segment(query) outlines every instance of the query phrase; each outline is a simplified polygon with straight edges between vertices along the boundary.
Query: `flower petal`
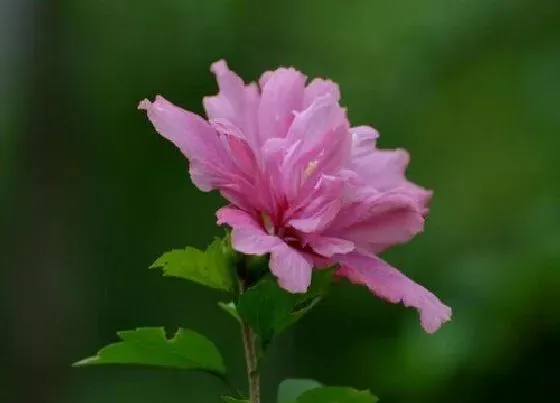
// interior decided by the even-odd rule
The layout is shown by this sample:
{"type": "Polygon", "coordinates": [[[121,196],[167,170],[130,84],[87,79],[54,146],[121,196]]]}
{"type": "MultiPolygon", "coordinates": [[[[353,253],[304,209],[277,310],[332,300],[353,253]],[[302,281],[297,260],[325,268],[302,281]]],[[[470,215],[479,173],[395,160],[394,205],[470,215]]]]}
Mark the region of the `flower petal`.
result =
{"type": "Polygon", "coordinates": [[[305,293],[311,283],[312,269],[313,264],[311,259],[307,256],[299,252],[282,242],[272,250],[269,265],[271,272],[277,277],[279,286],[292,293],[305,293]]]}
{"type": "Polygon", "coordinates": [[[433,333],[444,323],[450,320],[452,312],[451,308],[447,307],[434,295],[425,288],[419,285],[376,256],[369,256],[355,252],[347,255],[334,256],[338,260],[342,267],[337,271],[337,275],[348,278],[351,282],[365,285],[376,295],[393,303],[401,302],[408,307],[413,307],[418,310],[422,327],[429,333],[433,333]]]}
{"type": "Polygon", "coordinates": [[[302,106],[306,76],[292,68],[280,68],[275,71],[268,73],[261,81],[264,85],[258,110],[258,125],[260,134],[264,141],[268,138],[281,137],[285,137],[294,118],[293,112],[301,110],[302,106]]]}
{"type": "Polygon", "coordinates": [[[325,231],[324,235],[351,240],[361,247],[366,247],[377,254],[389,246],[406,242],[424,229],[424,210],[418,210],[417,202],[411,195],[404,191],[395,190],[390,192],[382,193],[373,193],[361,200],[357,199],[352,203],[345,205],[336,216],[332,223],[325,231]]]}
{"type": "Polygon", "coordinates": [[[317,232],[323,230],[335,217],[341,207],[341,201],[335,199],[323,204],[320,209],[316,210],[310,209],[309,213],[305,216],[300,218],[295,218],[288,221],[287,224],[293,228],[303,232],[317,232]]]}
{"type": "MultiPolygon", "coordinates": [[[[162,97],[157,95],[153,103],[146,99],[139,103],[138,109],[142,110],[146,110],[148,117],[154,126],[157,132],[181,149],[187,158],[193,157],[195,153],[208,153],[215,150],[211,149],[204,140],[210,141],[213,145],[217,145],[218,141],[215,132],[206,121],[199,116],[176,106],[162,97]]],[[[216,153],[212,153],[206,157],[214,158],[216,153]]]]}
{"type": "Polygon", "coordinates": [[[228,153],[231,157],[233,163],[237,166],[240,171],[246,175],[248,179],[252,179],[258,170],[257,161],[254,154],[240,129],[229,121],[222,119],[210,120],[211,126],[224,138],[227,145],[228,153]]]}
{"type": "Polygon", "coordinates": [[[267,234],[263,230],[243,229],[239,229],[233,228],[231,234],[231,239],[232,245],[237,251],[248,254],[257,255],[263,255],[272,251],[283,243],[279,238],[267,234]]]}
{"type": "Polygon", "coordinates": [[[319,145],[326,134],[334,130],[345,123],[345,113],[338,103],[338,102],[332,94],[328,93],[315,99],[309,107],[297,114],[290,128],[287,137],[288,144],[294,144],[299,141],[303,142],[299,151],[300,155],[304,154],[319,145]]]}
{"type": "Polygon", "coordinates": [[[217,223],[220,225],[227,224],[232,228],[243,229],[260,229],[261,227],[257,219],[248,213],[244,211],[239,209],[232,205],[228,205],[223,207],[218,210],[216,214],[218,219],[217,223]]]}
{"type": "Polygon", "coordinates": [[[336,254],[346,254],[354,250],[355,247],[354,242],[338,238],[319,236],[309,241],[309,246],[317,253],[322,256],[327,257],[331,257],[336,254]]]}
{"type": "Polygon", "coordinates": [[[284,244],[279,238],[270,235],[265,232],[262,226],[255,217],[242,210],[236,208],[232,205],[223,207],[217,212],[218,224],[227,224],[232,228],[231,237],[232,246],[238,251],[243,253],[260,255],[268,253],[277,247],[284,244]]]}
{"type": "Polygon", "coordinates": [[[322,175],[311,191],[307,190],[300,190],[299,194],[300,200],[295,200],[286,213],[287,225],[304,232],[315,232],[324,230],[335,218],[340,210],[342,203],[340,199],[340,191],[342,188],[342,183],[340,179],[326,175],[322,175]]]}
{"type": "Polygon", "coordinates": [[[215,75],[218,82],[219,90],[218,95],[205,97],[203,99],[203,104],[209,119],[213,120],[218,119],[226,120],[240,128],[248,144],[256,150],[259,144],[256,123],[256,117],[259,100],[259,95],[257,86],[253,83],[246,85],[243,81],[237,74],[230,70],[227,64],[223,59],[212,64],[211,70],[215,75]]]}
{"type": "Polygon", "coordinates": [[[189,159],[191,173],[194,183],[203,191],[211,190],[221,183],[231,181],[232,175],[232,168],[231,161],[219,140],[216,132],[204,119],[169,102],[160,96],[156,96],[154,103],[143,99],[137,109],[146,110],[148,117],[154,126],[157,132],[170,141],[189,159]]]}
{"type": "Polygon", "coordinates": [[[351,128],[352,138],[352,157],[356,159],[361,157],[367,155],[371,154],[375,148],[377,138],[379,137],[379,133],[374,129],[368,126],[360,126],[351,128]]]}
{"type": "Polygon", "coordinates": [[[384,150],[374,149],[374,140],[363,139],[353,141],[352,154],[352,161],[349,168],[357,174],[364,186],[369,186],[377,191],[383,192],[397,189],[406,189],[407,193],[413,196],[417,204],[417,209],[427,212],[427,204],[431,198],[432,192],[410,182],[406,177],[405,172],[410,159],[407,151],[402,149],[390,150],[384,150]]]}
{"type": "Polygon", "coordinates": [[[330,93],[337,102],[340,100],[340,91],[338,85],[332,81],[318,78],[313,79],[305,89],[304,94],[304,102],[303,107],[304,109],[310,106],[316,98],[323,96],[330,93]]]}

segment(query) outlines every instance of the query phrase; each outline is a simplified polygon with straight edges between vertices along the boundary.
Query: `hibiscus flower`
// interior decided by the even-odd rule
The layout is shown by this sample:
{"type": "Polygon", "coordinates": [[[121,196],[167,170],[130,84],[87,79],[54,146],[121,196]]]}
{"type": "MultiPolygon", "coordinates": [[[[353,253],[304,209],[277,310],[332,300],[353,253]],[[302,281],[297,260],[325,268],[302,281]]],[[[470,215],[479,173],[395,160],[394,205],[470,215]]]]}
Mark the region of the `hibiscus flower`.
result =
{"type": "Polygon", "coordinates": [[[310,285],[312,270],[337,264],[337,275],[366,286],[376,295],[394,303],[401,302],[418,310],[422,326],[428,332],[434,332],[451,317],[451,309],[425,288],[419,285],[376,255],[393,245],[406,242],[423,230],[431,192],[407,180],[405,174],[409,159],[405,150],[384,150],[376,148],[377,130],[367,126],[351,127],[341,104],[339,87],[331,80],[315,79],[306,85],[306,76],[291,67],[264,72],[258,83],[246,84],[221,60],[211,66],[219,85],[219,94],[203,99],[207,119],[178,107],[158,95],[153,102],[143,99],[138,108],[145,110],[157,132],[177,146],[188,160],[193,183],[202,191],[218,190],[229,203],[217,212],[218,223],[230,225],[232,246],[239,252],[254,255],[270,254],[269,267],[281,287],[292,293],[304,293],[310,285]]]}

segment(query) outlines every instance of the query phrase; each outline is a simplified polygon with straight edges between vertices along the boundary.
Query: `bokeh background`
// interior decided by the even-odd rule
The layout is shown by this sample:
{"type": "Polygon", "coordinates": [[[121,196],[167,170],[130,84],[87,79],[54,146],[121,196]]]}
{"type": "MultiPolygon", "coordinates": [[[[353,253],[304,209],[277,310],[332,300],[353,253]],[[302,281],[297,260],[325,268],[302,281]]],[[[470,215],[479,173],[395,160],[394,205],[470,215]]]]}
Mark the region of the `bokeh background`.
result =
{"type": "Polygon", "coordinates": [[[208,335],[220,346],[237,382],[245,381],[237,325],[214,305],[226,296],[146,269],[162,251],[189,245],[202,247],[222,231],[215,226],[215,209],[223,204],[218,195],[198,192],[190,182],[182,155],[156,133],[136,106],[139,100],[159,93],[186,108],[202,114],[201,98],[217,91],[208,65],[222,57],[248,81],[279,65],[293,65],[311,76],[327,76],[340,83],[352,123],[374,125],[381,133],[381,147],[406,147],[413,157],[408,177],[436,191],[425,233],[409,244],[387,252],[383,257],[438,294],[454,311],[453,321],[432,337],[421,331],[414,311],[379,301],[362,288],[340,284],[328,300],[277,341],[265,364],[265,402],[273,402],[277,382],[287,377],[314,378],[325,383],[372,389],[385,403],[490,402],[558,402],[560,319],[560,2],[553,0],[257,0],[118,0],[0,0],[0,203],[1,403],[153,403],[218,402],[223,386],[202,374],[135,368],[70,369],[70,363],[117,339],[114,331],[143,326],[189,327],[208,335]]]}

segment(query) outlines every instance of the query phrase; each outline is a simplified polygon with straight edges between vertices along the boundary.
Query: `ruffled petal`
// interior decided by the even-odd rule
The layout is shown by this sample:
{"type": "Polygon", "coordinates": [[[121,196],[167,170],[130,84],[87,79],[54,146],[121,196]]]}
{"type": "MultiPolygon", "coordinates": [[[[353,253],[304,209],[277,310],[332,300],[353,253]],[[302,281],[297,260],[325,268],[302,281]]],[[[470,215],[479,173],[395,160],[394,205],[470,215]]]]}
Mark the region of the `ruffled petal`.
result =
{"type": "Polygon", "coordinates": [[[326,237],[322,236],[318,236],[308,241],[309,246],[318,254],[324,257],[331,257],[336,254],[346,254],[350,252],[355,249],[355,244],[351,241],[343,239],[338,238],[326,237]]]}
{"type": "Polygon", "coordinates": [[[306,233],[320,232],[328,228],[336,217],[343,205],[339,195],[343,185],[339,178],[326,175],[322,175],[317,183],[309,190],[300,189],[299,193],[301,198],[300,200],[295,200],[293,204],[286,212],[285,216],[287,225],[306,233]]]}
{"type": "Polygon", "coordinates": [[[303,155],[319,145],[323,139],[325,135],[334,130],[345,123],[345,113],[338,103],[338,102],[333,94],[328,93],[320,97],[315,98],[310,106],[296,115],[292,125],[290,126],[287,140],[289,144],[294,144],[300,140],[301,146],[298,154],[303,155]]]}
{"type": "Polygon", "coordinates": [[[258,171],[258,166],[256,158],[244,135],[239,128],[227,120],[221,119],[209,121],[212,126],[225,140],[227,147],[228,153],[231,157],[232,161],[242,173],[246,175],[247,179],[251,180],[258,171]]]}
{"type": "Polygon", "coordinates": [[[351,128],[352,138],[352,156],[354,159],[369,155],[374,151],[376,145],[376,141],[379,136],[379,134],[375,129],[368,126],[360,126],[351,128]]]}
{"type": "Polygon", "coordinates": [[[219,90],[218,95],[205,97],[203,99],[203,104],[207,114],[208,118],[212,120],[219,119],[227,120],[240,129],[248,144],[256,151],[260,143],[258,137],[256,117],[259,100],[259,94],[257,86],[253,83],[246,85],[243,81],[237,74],[230,70],[227,64],[223,59],[212,64],[211,70],[215,75],[218,82],[219,90]]]}
{"type": "Polygon", "coordinates": [[[274,248],[271,253],[269,265],[271,272],[277,277],[279,286],[292,293],[305,293],[310,285],[311,281],[313,263],[311,259],[307,256],[290,247],[287,244],[283,243],[274,248]]]}
{"type": "Polygon", "coordinates": [[[244,229],[257,229],[261,228],[261,227],[257,219],[253,216],[245,211],[239,209],[232,205],[228,205],[223,207],[218,210],[216,214],[217,218],[217,223],[220,225],[226,224],[233,228],[244,229]]]}
{"type": "Polygon", "coordinates": [[[418,310],[421,324],[427,333],[433,333],[438,330],[441,325],[451,319],[452,310],[425,288],[416,283],[378,257],[353,252],[347,255],[338,255],[333,258],[341,264],[341,268],[337,271],[337,275],[348,278],[351,282],[367,286],[374,294],[392,303],[402,302],[406,307],[413,307],[418,310]]]}
{"type": "Polygon", "coordinates": [[[255,255],[260,255],[268,253],[285,244],[280,239],[265,232],[262,226],[254,217],[247,213],[232,206],[226,206],[217,211],[218,224],[228,224],[232,229],[231,236],[231,240],[233,248],[240,252],[255,255]]]}
{"type": "Polygon", "coordinates": [[[227,64],[224,60],[220,60],[211,65],[211,70],[215,75],[218,82],[219,90],[219,94],[215,96],[203,97],[203,103],[209,119],[226,119],[241,127],[243,126],[243,111],[245,107],[245,84],[239,76],[230,70],[227,64]]]}
{"type": "Polygon", "coordinates": [[[267,234],[263,230],[243,229],[239,229],[233,228],[231,234],[231,240],[233,248],[240,252],[253,255],[263,255],[272,251],[283,243],[279,238],[267,234]]]}
{"type": "Polygon", "coordinates": [[[407,242],[424,229],[424,218],[423,211],[417,210],[416,202],[408,195],[395,192],[378,194],[363,202],[345,206],[340,212],[326,231],[324,235],[353,240],[356,244],[369,247],[376,254],[388,246],[407,242]]]}
{"type": "Polygon", "coordinates": [[[310,193],[320,177],[325,174],[335,173],[350,156],[351,139],[347,129],[347,122],[344,111],[330,93],[323,96],[315,99],[307,109],[297,114],[286,138],[285,145],[286,152],[281,168],[284,179],[284,190],[289,200],[304,197],[310,193]]]}
{"type": "Polygon", "coordinates": [[[190,112],[176,106],[166,100],[162,96],[157,96],[153,103],[146,99],[140,102],[138,109],[145,110],[156,131],[175,145],[189,159],[191,175],[195,184],[203,191],[208,191],[216,188],[219,184],[231,181],[232,173],[231,159],[224,149],[218,138],[216,131],[202,118],[190,112]]]}
{"type": "Polygon", "coordinates": [[[295,218],[288,221],[287,224],[293,228],[307,233],[320,231],[327,227],[329,223],[333,220],[340,209],[342,204],[340,200],[331,200],[325,203],[318,209],[309,208],[309,210],[304,212],[304,215],[299,218],[295,218]]]}
{"type": "Polygon", "coordinates": [[[269,265],[272,273],[276,276],[281,287],[292,293],[305,293],[311,281],[312,259],[290,247],[280,239],[266,233],[255,217],[232,206],[226,206],[217,211],[218,224],[227,224],[232,227],[231,238],[232,246],[239,252],[259,255],[271,253],[269,265]]]}
{"type": "Polygon", "coordinates": [[[282,138],[285,137],[294,118],[293,112],[301,110],[302,106],[306,76],[292,68],[280,68],[273,72],[269,72],[266,77],[261,79],[263,86],[258,112],[258,124],[259,132],[263,142],[270,138],[278,137],[282,138]]]}
{"type": "Polygon", "coordinates": [[[332,81],[318,78],[311,81],[305,89],[304,94],[304,100],[303,107],[304,109],[308,107],[312,104],[315,99],[330,93],[337,102],[340,100],[340,91],[338,85],[332,81]]]}
{"type": "Polygon", "coordinates": [[[401,149],[393,150],[375,150],[372,148],[369,153],[365,152],[362,142],[362,146],[358,147],[360,155],[356,155],[356,151],[353,150],[352,169],[362,176],[370,184],[380,191],[388,190],[394,187],[401,185],[405,180],[404,173],[409,161],[409,156],[407,152],[401,149]]]}

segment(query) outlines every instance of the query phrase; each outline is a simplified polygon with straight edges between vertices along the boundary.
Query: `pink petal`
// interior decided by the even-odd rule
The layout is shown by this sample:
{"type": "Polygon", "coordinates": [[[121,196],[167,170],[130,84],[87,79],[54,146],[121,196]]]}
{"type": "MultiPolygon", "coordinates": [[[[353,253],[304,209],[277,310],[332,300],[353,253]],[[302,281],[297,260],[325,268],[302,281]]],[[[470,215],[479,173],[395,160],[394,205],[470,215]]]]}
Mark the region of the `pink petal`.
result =
{"type": "Polygon", "coordinates": [[[323,79],[316,78],[311,81],[309,85],[305,88],[304,95],[304,101],[303,108],[305,109],[311,105],[315,99],[325,95],[326,94],[331,94],[337,103],[340,99],[340,91],[338,85],[332,81],[323,79]]]}
{"type": "Polygon", "coordinates": [[[283,243],[279,238],[267,234],[263,230],[243,229],[239,229],[233,228],[231,234],[231,239],[232,245],[237,251],[248,254],[258,255],[262,255],[272,251],[283,243]]]}
{"type": "Polygon", "coordinates": [[[272,250],[269,264],[271,272],[277,277],[279,286],[292,293],[305,293],[311,283],[312,269],[313,264],[311,259],[282,242],[272,250]]]}
{"type": "MultiPolygon", "coordinates": [[[[282,171],[284,174],[284,186],[289,200],[297,200],[298,205],[302,199],[308,199],[317,191],[318,187],[322,189],[324,179],[329,177],[336,182],[343,182],[347,181],[346,172],[356,175],[353,171],[345,171],[342,169],[350,157],[351,138],[343,124],[336,129],[325,134],[318,146],[304,154],[297,157],[293,156],[287,156],[283,164],[282,171]]],[[[341,194],[339,189],[333,198],[339,198],[341,194]]],[[[315,194],[311,200],[316,198],[315,194]]]]}
{"type": "Polygon", "coordinates": [[[306,291],[311,279],[312,262],[310,258],[290,247],[278,238],[267,234],[255,218],[249,214],[232,206],[227,206],[220,209],[217,214],[219,224],[229,224],[232,228],[231,237],[232,245],[235,249],[243,253],[260,255],[271,252],[270,269],[277,278],[281,287],[293,293],[302,293],[306,291]]]}
{"type": "Polygon", "coordinates": [[[364,146],[364,139],[362,143],[354,142],[352,152],[352,161],[350,169],[357,173],[363,184],[373,187],[378,191],[391,191],[398,188],[403,189],[416,200],[418,210],[427,212],[427,204],[431,197],[431,192],[408,181],[405,174],[406,168],[409,162],[409,156],[407,152],[401,149],[393,150],[373,150],[373,141],[370,146],[364,146]]]}
{"type": "Polygon", "coordinates": [[[261,76],[259,79],[259,86],[261,90],[261,92],[264,90],[265,86],[268,81],[275,73],[274,71],[265,71],[261,76]]]}
{"type": "Polygon", "coordinates": [[[319,236],[309,241],[309,246],[317,253],[322,256],[327,257],[331,257],[336,254],[346,254],[354,250],[355,246],[353,242],[347,240],[336,238],[319,236]]]}
{"type": "Polygon", "coordinates": [[[376,145],[376,141],[380,134],[374,129],[368,126],[360,126],[358,127],[351,128],[352,138],[353,138],[352,153],[352,158],[359,158],[371,154],[374,150],[376,145]]]}
{"type": "Polygon", "coordinates": [[[222,119],[211,120],[210,123],[220,135],[224,137],[226,141],[229,155],[231,156],[233,161],[242,173],[243,172],[250,180],[254,177],[258,169],[257,161],[254,154],[246,140],[244,135],[239,128],[229,121],[222,119]]]}
{"type": "Polygon", "coordinates": [[[283,187],[289,200],[302,197],[309,193],[314,185],[322,174],[333,172],[340,168],[350,155],[350,135],[347,130],[347,123],[344,110],[338,104],[332,94],[327,94],[314,100],[310,107],[297,114],[286,138],[286,147],[288,151],[283,161],[281,170],[284,178],[283,187]],[[300,187],[307,182],[305,189],[300,192],[300,187]]]}
{"type": "Polygon", "coordinates": [[[258,110],[258,126],[261,137],[269,138],[280,137],[285,137],[292,122],[294,117],[293,112],[301,110],[303,101],[303,96],[306,77],[301,73],[291,68],[280,68],[275,71],[267,75],[264,86],[258,110]]]}
{"type": "Polygon", "coordinates": [[[146,110],[148,117],[154,126],[157,132],[177,146],[190,161],[193,181],[201,190],[206,191],[212,190],[220,183],[231,180],[232,173],[231,161],[219,140],[216,132],[205,120],[198,116],[174,105],[158,95],[153,103],[145,99],[139,104],[138,109],[146,110]]]}
{"type": "Polygon", "coordinates": [[[217,211],[218,224],[227,224],[232,228],[231,237],[232,246],[238,251],[244,253],[261,255],[270,252],[275,248],[284,244],[279,238],[270,235],[265,232],[261,224],[252,216],[246,212],[238,209],[232,206],[226,206],[217,211]]]}
{"type": "Polygon", "coordinates": [[[365,285],[376,295],[393,303],[401,302],[408,307],[413,307],[418,310],[421,324],[427,333],[434,333],[444,323],[450,320],[452,312],[451,308],[447,307],[435,296],[425,288],[419,285],[377,257],[354,252],[347,255],[334,256],[342,266],[337,272],[338,276],[347,277],[351,282],[365,285]]]}
{"type": "MultiPolygon", "coordinates": [[[[322,150],[316,158],[317,164],[315,168],[316,175],[323,174],[335,175],[340,177],[344,175],[343,167],[349,160],[351,156],[351,147],[352,141],[347,126],[343,124],[324,137],[322,150]]],[[[314,178],[313,173],[308,179],[313,180],[314,178]]]]}
{"type": "Polygon", "coordinates": [[[366,140],[376,140],[379,136],[379,134],[377,130],[369,126],[359,126],[351,128],[351,132],[352,134],[355,138],[358,143],[358,145],[361,141],[366,140]]]}
{"type": "Polygon", "coordinates": [[[315,232],[323,230],[335,217],[341,207],[341,200],[333,200],[324,204],[319,210],[311,211],[303,217],[289,220],[286,224],[292,227],[303,232],[315,232]]]}
{"type": "Polygon", "coordinates": [[[417,201],[407,192],[397,190],[385,193],[374,193],[362,200],[358,200],[353,203],[345,205],[336,216],[324,235],[352,240],[358,245],[365,247],[377,253],[392,245],[407,242],[424,229],[424,211],[418,209],[417,201]]]}
{"type": "Polygon", "coordinates": [[[255,149],[258,147],[258,143],[256,121],[257,110],[259,101],[258,87],[254,84],[245,85],[242,79],[230,69],[225,61],[221,60],[212,64],[211,70],[216,76],[219,87],[219,93],[215,96],[204,97],[203,102],[208,118],[212,120],[217,119],[221,119],[226,120],[241,129],[243,135],[249,145],[255,149]]]}
{"type": "Polygon", "coordinates": [[[308,189],[300,189],[300,200],[295,200],[285,214],[287,225],[304,232],[314,232],[321,231],[327,228],[337,216],[342,206],[342,201],[340,198],[340,193],[343,184],[339,178],[326,175],[322,175],[310,192],[308,189]]]}
{"type": "Polygon", "coordinates": [[[260,135],[258,129],[257,113],[260,100],[260,94],[257,86],[255,83],[251,83],[246,86],[245,93],[246,91],[245,120],[244,131],[248,142],[254,150],[256,154],[264,142],[264,139],[260,135]]]}
{"type": "Polygon", "coordinates": [[[212,63],[211,70],[216,76],[219,87],[219,94],[216,96],[204,97],[203,102],[209,119],[225,119],[230,121],[240,127],[244,127],[243,114],[245,106],[245,84],[239,76],[230,70],[226,62],[222,60],[212,63]]]}
{"type": "Polygon", "coordinates": [[[398,185],[404,181],[404,173],[409,161],[409,156],[407,152],[401,149],[393,150],[373,150],[353,159],[353,169],[364,177],[369,179],[369,182],[379,190],[384,190],[388,189],[392,186],[398,185]]]}
{"type": "MultiPolygon", "coordinates": [[[[368,244],[393,245],[407,242],[424,229],[424,218],[419,212],[409,209],[395,209],[395,210],[373,216],[372,218],[358,222],[340,231],[327,232],[330,234],[341,236],[345,238],[354,240],[355,242],[363,245],[368,244]]],[[[376,252],[381,251],[376,248],[376,252]]]]}
{"type": "Polygon", "coordinates": [[[216,214],[218,219],[217,222],[219,225],[228,224],[231,228],[246,229],[259,229],[261,228],[260,224],[256,218],[245,211],[239,209],[232,205],[228,205],[219,209],[216,214]]]}
{"type": "Polygon", "coordinates": [[[204,119],[190,112],[176,106],[162,97],[158,95],[153,103],[146,99],[139,103],[138,109],[142,110],[146,110],[148,117],[154,126],[157,132],[177,146],[189,158],[195,156],[196,153],[211,153],[206,157],[215,158],[216,156],[214,150],[207,145],[208,140],[214,146],[218,145],[216,133],[204,119]]]}
{"type": "Polygon", "coordinates": [[[345,112],[339,105],[335,97],[331,94],[326,94],[318,98],[314,99],[313,103],[306,109],[297,114],[290,128],[287,137],[288,144],[295,144],[298,140],[302,142],[299,153],[303,154],[320,144],[325,135],[345,123],[345,112]]]}

